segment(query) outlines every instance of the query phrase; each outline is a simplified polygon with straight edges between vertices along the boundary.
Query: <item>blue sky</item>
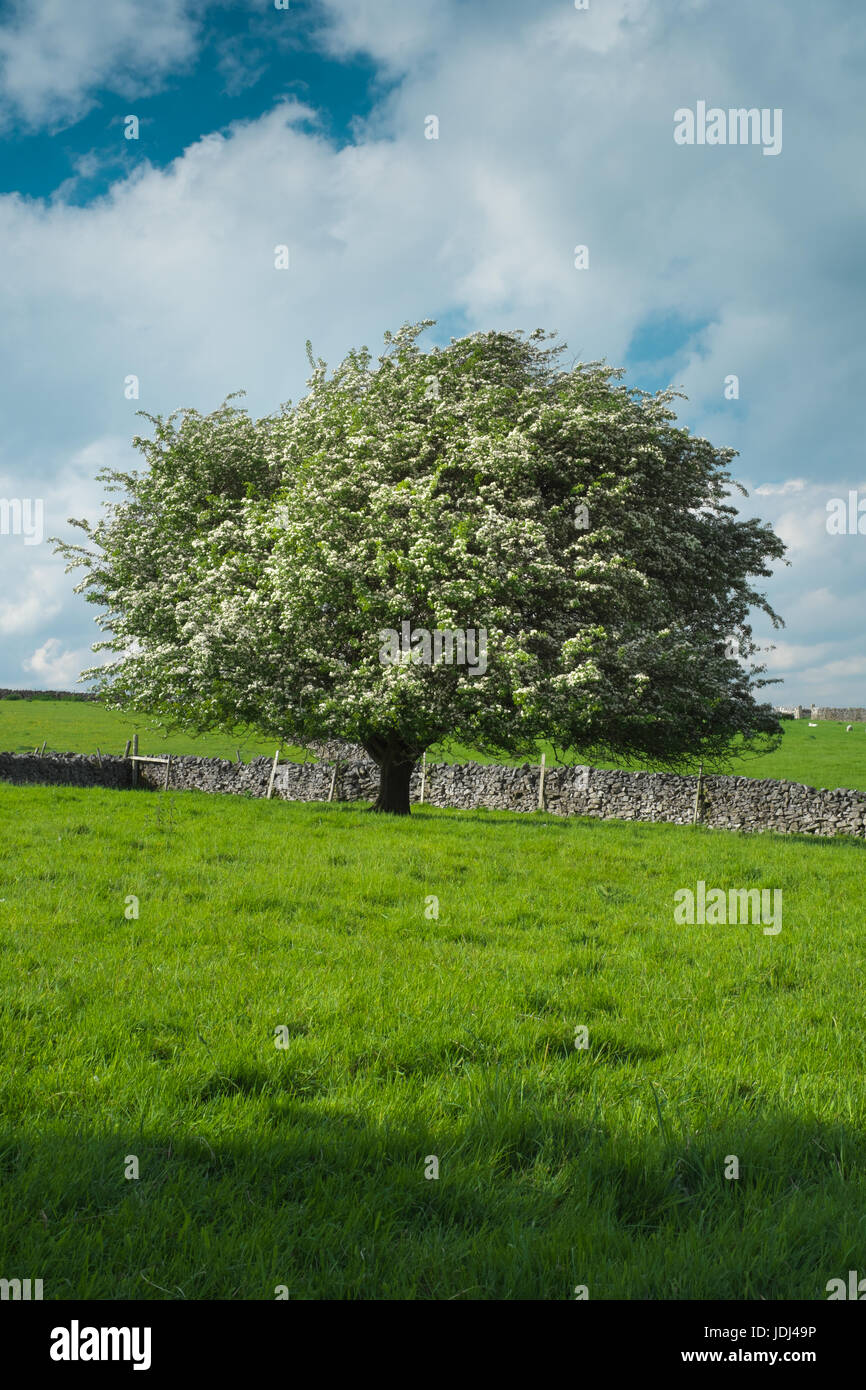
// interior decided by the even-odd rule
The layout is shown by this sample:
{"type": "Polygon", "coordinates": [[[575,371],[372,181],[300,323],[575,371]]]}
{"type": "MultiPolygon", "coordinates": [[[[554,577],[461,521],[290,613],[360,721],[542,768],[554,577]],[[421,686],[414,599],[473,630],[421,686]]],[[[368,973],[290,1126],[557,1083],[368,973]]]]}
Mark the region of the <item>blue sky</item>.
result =
{"type": "MultiPolygon", "coordinates": [[[[791,549],[766,588],[786,623],[769,658],[778,702],[866,703],[863,590],[865,536],[827,534],[827,502],[866,488],[858,404],[864,371],[864,70],[866,15],[845,0],[729,0],[591,0],[585,11],[564,0],[291,0],[287,10],[268,0],[202,4],[191,0],[0,0],[0,499],[42,499],[46,534],[69,534],[66,518],[99,514],[98,468],[138,463],[129,441],[146,427],[135,410],[213,409],[230,390],[246,389],[249,410],[261,415],[304,393],[306,338],[329,363],[409,319],[436,318],[435,340],[481,328],[557,328],[575,356],[627,366],[631,383],[650,389],[673,384],[687,393],[679,417],[695,431],[741,451],[733,470],[750,491],[740,510],[772,521],[791,549]],[[783,112],[781,152],[768,157],[759,144],[676,144],[674,112],[699,104],[783,112]],[[290,270],[274,270],[274,245],[290,246],[290,270]],[[589,246],[589,268],[575,269],[574,246],[589,246]],[[123,138],[128,115],[139,118],[139,140],[123,138]],[[139,400],[125,398],[127,376],[139,377],[139,400]],[[438,140],[424,138],[428,115],[439,118],[438,140]],[[725,380],[739,377],[739,399],[726,399],[725,380]]],[[[98,636],[94,616],[48,543],[32,544],[12,526],[0,538],[0,686],[72,687],[98,636]]]]}
{"type": "MultiPolygon", "coordinates": [[[[361,54],[337,62],[316,48],[317,6],[295,2],[288,12],[274,12],[272,4],[227,4],[188,8],[188,43],[158,82],[114,82],[111,70],[103,72],[79,103],[37,123],[23,119],[24,111],[10,112],[0,172],[0,191],[47,199],[60,196],[68,204],[84,206],[109,191],[113,182],[147,161],[164,168],[205,133],[226,131],[237,120],[256,120],[279,102],[293,97],[311,104],[329,138],[338,146],[350,142],[354,118],[367,114],[384,89],[375,63],[361,54]],[[135,111],[143,128],[139,141],[118,140],[124,117],[116,101],[124,88],[135,97],[135,111]],[[93,171],[83,176],[78,169],[83,159],[93,171]]],[[[0,5],[0,22],[15,32],[16,20],[34,9],[6,1],[0,5]]],[[[147,25],[147,6],[138,5],[139,24],[147,25]]],[[[94,14],[111,9],[111,0],[90,8],[94,14]]]]}

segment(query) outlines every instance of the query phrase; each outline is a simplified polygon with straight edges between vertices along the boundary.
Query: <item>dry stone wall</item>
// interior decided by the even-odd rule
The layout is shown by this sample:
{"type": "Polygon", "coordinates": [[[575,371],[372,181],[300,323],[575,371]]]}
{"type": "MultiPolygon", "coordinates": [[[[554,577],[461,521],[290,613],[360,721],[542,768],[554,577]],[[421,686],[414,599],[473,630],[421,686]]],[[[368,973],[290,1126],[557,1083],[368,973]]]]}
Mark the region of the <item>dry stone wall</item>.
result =
{"type": "MultiPolygon", "coordinates": [[[[709,827],[738,830],[866,837],[866,794],[851,790],[821,790],[790,782],[712,775],[702,779],[698,820],[709,827]]],[[[664,773],[610,771],[586,767],[551,767],[545,777],[545,809],[558,815],[691,824],[698,787],[698,777],[664,773]]],[[[532,813],[538,806],[539,767],[526,764],[517,767],[465,764],[427,766],[425,801],[430,805],[468,810],[484,808],[532,813]]],[[[0,754],[0,782],[131,789],[132,763],[120,757],[70,754],[0,754]]],[[[199,757],[172,757],[170,789],[265,797],[272,765],[269,758],[257,758],[246,764],[199,757]]],[[[300,801],[326,801],[335,767],[330,763],[286,764],[278,767],[274,790],[275,797],[300,801]]],[[[356,759],[338,765],[334,796],[338,801],[373,800],[378,786],[378,771],[368,759],[356,759]]],[[[139,785],[143,792],[164,787],[165,768],[159,764],[140,764],[139,785]]],[[[421,767],[413,773],[411,792],[413,802],[420,800],[421,767]]]]}
{"type": "Polygon", "coordinates": [[[866,708],[860,707],[822,707],[813,705],[809,707],[801,706],[784,706],[774,707],[776,713],[781,717],[807,720],[852,723],[861,723],[866,722],[866,708]]]}
{"type": "Polygon", "coordinates": [[[842,708],[830,707],[812,707],[810,716],[813,720],[851,723],[866,722],[866,709],[859,707],[842,708]]]}
{"type": "Polygon", "coordinates": [[[0,780],[19,784],[70,785],[84,787],[102,786],[120,789],[131,786],[131,764],[123,758],[103,755],[101,766],[98,757],[69,753],[48,753],[44,755],[24,753],[0,752],[0,780]]]}
{"type": "Polygon", "coordinates": [[[29,690],[0,688],[0,699],[21,699],[31,701],[94,701],[100,697],[94,693],[42,690],[29,690]]]}

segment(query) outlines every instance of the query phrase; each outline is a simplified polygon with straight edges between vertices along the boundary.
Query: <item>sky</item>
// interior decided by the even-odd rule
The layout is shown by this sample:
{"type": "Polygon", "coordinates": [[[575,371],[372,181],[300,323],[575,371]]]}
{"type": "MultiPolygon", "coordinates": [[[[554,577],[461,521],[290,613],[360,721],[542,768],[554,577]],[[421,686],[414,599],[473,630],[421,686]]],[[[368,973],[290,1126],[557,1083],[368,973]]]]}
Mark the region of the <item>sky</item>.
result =
{"type": "Polygon", "coordinates": [[[131,439],[149,428],[136,411],[213,410],[233,390],[256,417],[306,393],[306,338],[330,365],[362,343],[378,354],[385,330],[430,317],[429,345],[477,330],[556,329],[574,357],[626,367],[628,385],[682,390],[678,419],[695,433],[739,451],[731,470],[749,493],[736,506],[771,523],[790,549],[763,587],[786,626],[778,632],[758,613],[754,633],[766,644],[772,702],[865,706],[866,477],[860,412],[866,369],[864,245],[866,6],[832,0],[420,0],[0,0],[0,687],[73,689],[101,632],[48,537],[80,538],[68,518],[97,519],[105,494],[98,469],[140,466],[131,439]],[[728,113],[741,108],[764,114],[751,142],[728,113]],[[275,246],[288,247],[288,269],[276,268],[275,246]]]}

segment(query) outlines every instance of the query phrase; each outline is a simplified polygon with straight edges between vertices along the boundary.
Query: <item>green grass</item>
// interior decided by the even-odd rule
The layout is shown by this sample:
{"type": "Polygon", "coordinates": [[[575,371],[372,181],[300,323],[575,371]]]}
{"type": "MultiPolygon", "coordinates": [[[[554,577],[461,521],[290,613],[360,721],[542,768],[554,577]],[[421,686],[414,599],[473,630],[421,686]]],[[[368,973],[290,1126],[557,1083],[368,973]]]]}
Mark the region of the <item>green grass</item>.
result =
{"type": "Polygon", "coordinates": [[[593,1299],[824,1299],[827,1281],[863,1264],[866,1241],[866,1036],[861,975],[864,847],[861,842],[422,808],[407,819],[375,818],[357,806],[0,785],[0,1042],[3,1057],[0,1150],[0,1274],[44,1279],[46,1299],[272,1299],[279,1284],[295,1299],[570,1299],[580,1283],[593,1299]],[[672,894],[700,878],[711,885],[782,888],[783,931],[771,938],[757,926],[675,926],[672,894]],[[724,1179],[726,1155],[739,1156],[740,1179],[724,1179]],[[440,1179],[424,1180],[426,1156],[439,1156],[440,1179]],[[139,1180],[123,1177],[128,1154],[139,1158],[139,1180]],[[576,1026],[589,1028],[589,1048],[574,1048],[576,1026]],[[139,898],[138,920],[124,917],[127,895],[139,898]],[[289,1047],[274,1046],[275,1026],[287,1027],[289,1047]],[[439,898],[439,919],[424,916],[430,894],[439,898]]]}
{"type": "MultiPolygon", "coordinates": [[[[279,740],[263,738],[246,728],[229,735],[211,734],[199,737],[181,731],[164,736],[153,719],[109,710],[95,702],[20,700],[0,700],[0,751],[31,752],[46,741],[48,750],[94,754],[98,748],[105,754],[123,755],[126,742],[138,733],[141,755],[186,754],[235,759],[239,748],[245,763],[256,756],[273,756],[279,740]]],[[[294,746],[281,743],[281,759],[291,761],[302,761],[313,756],[294,746]]]]}
{"type": "MultiPolygon", "coordinates": [[[[49,748],[57,751],[122,753],[127,739],[137,732],[141,754],[194,754],[235,759],[238,746],[245,761],[260,755],[273,756],[277,743],[243,729],[232,736],[206,735],[198,738],[179,732],[164,738],[153,721],[109,711],[94,703],[0,700],[0,750],[31,751],[46,739],[49,748]]],[[[866,791],[866,726],[857,724],[849,735],[844,724],[820,723],[812,730],[805,721],[784,721],[784,741],[777,752],[759,757],[735,758],[717,770],[754,777],[790,780],[818,787],[845,787],[866,791]]],[[[431,749],[431,762],[518,762],[526,759],[492,759],[457,744],[431,749]]],[[[300,761],[311,755],[292,745],[281,745],[281,755],[285,760],[300,761]]],[[[545,750],[549,762],[554,759],[551,745],[542,744],[538,751],[545,750]]],[[[641,761],[633,766],[652,770],[653,764],[641,761]]],[[[567,757],[570,762],[585,761],[578,753],[567,757]]],[[[598,767],[615,767],[617,763],[596,761],[598,767]]]]}
{"type": "MultiPolygon", "coordinates": [[[[717,771],[725,774],[795,781],[816,787],[866,789],[866,724],[854,725],[849,735],[845,723],[821,722],[811,729],[806,721],[783,721],[784,740],[775,752],[761,755],[734,756],[728,761],[714,765],[704,763],[704,772],[717,771]]],[[[454,744],[441,757],[442,761],[494,761],[454,744]]],[[[656,770],[652,761],[639,760],[629,766],[635,769],[656,770]]],[[[592,765],[603,768],[615,768],[623,764],[594,758],[592,765]]],[[[588,761],[581,754],[567,754],[561,761],[579,763],[588,761]]],[[[539,748],[546,752],[549,765],[555,760],[552,745],[542,743],[539,748]]]]}

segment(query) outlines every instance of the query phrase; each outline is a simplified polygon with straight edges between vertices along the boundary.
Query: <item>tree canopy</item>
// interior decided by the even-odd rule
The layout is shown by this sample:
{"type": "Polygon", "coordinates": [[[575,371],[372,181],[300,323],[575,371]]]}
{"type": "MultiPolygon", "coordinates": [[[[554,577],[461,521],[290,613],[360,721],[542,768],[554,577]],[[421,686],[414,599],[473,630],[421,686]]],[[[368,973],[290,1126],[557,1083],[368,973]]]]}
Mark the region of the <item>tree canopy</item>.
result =
{"type": "Polygon", "coordinates": [[[149,418],[154,437],[134,439],[149,466],[141,472],[101,471],[109,490],[120,493],[94,525],[79,519],[87,544],[57,546],[86,576],[76,587],[103,610],[97,619],[114,659],[87,672],[113,707],[145,711],[199,731],[245,724],[287,740],[339,739],[361,744],[382,769],[378,809],[409,811],[409,776],[423,749],[447,739],[490,753],[532,754],[541,738],[594,758],[649,758],[669,768],[724,756],[733,745],[757,751],[777,742],[781,729],[770,707],[757,701],[763,667],[745,664],[753,652],[751,609],[782,625],[754,583],[785,550],[768,524],[740,517],[731,502],[733,449],[719,449],[676,424],[671,390],[651,394],[622,385],[623,371],[598,362],[559,365],[565,348],[544,331],[475,333],[424,353],[416,341],[430,320],[385,335],[384,353],[374,362],[367,347],[351,352],[333,372],[313,357],[307,396],[258,421],[228,400],[208,416],[191,409],[149,418]]]}

